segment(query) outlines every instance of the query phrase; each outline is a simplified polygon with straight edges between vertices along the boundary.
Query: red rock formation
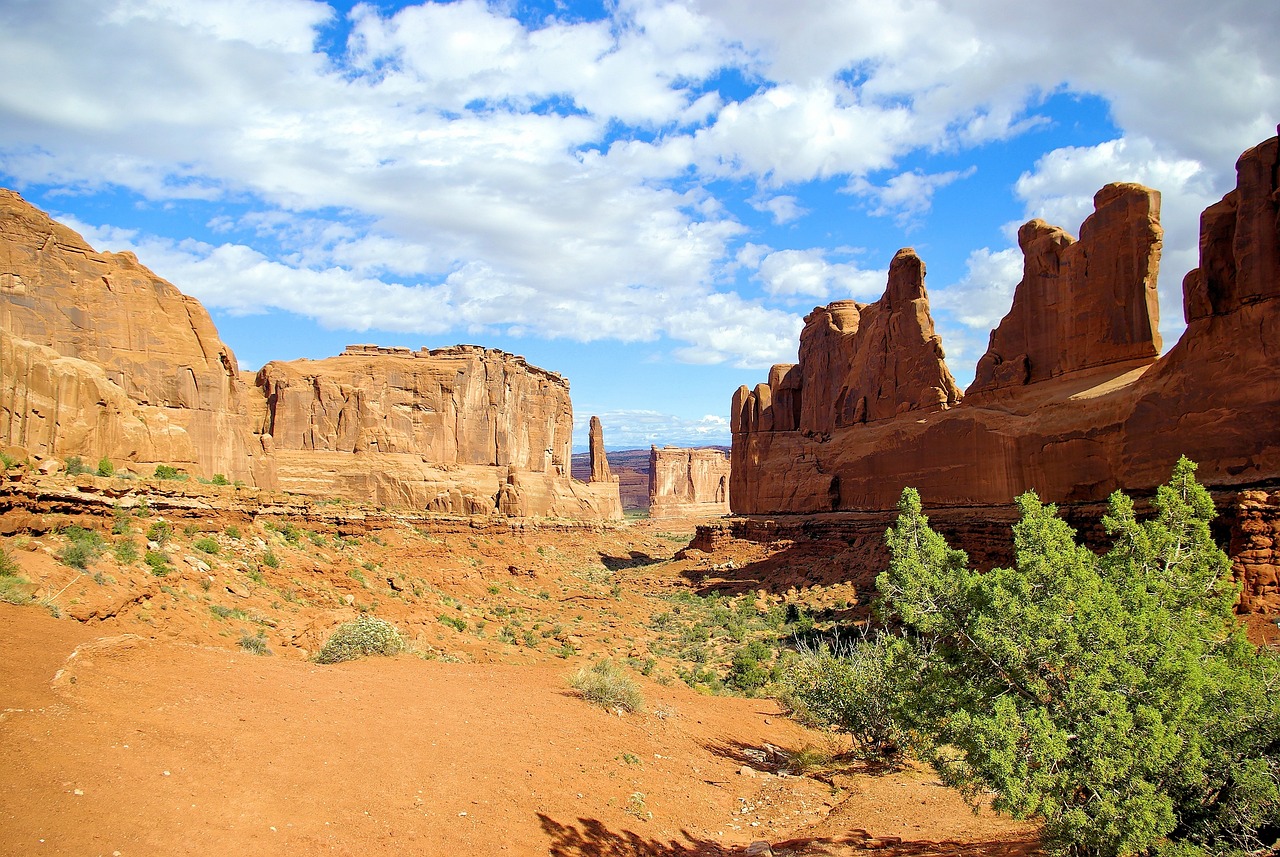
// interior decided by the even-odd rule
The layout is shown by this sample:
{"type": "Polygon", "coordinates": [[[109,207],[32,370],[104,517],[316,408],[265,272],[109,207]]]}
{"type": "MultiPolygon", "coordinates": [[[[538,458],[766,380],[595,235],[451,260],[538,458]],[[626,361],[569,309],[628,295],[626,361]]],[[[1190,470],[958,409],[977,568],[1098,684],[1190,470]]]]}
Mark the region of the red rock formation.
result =
{"type": "MultiPolygon", "coordinates": [[[[95,373],[81,366],[71,387],[60,387],[29,373],[6,384],[0,407],[10,436],[91,455],[138,461],[189,463],[205,473],[219,472],[236,479],[270,480],[270,473],[241,413],[242,388],[234,355],[221,341],[204,307],[143,267],[131,253],[97,253],[79,235],[25,202],[18,194],[0,188],[0,327],[8,337],[51,349],[62,357],[100,367],[102,379],[86,380],[95,373]],[[119,395],[133,403],[136,418],[165,426],[161,432],[117,425],[119,395]],[[72,388],[105,383],[113,386],[97,401],[63,399],[72,388]]],[[[64,379],[73,364],[63,362],[59,371],[64,379]]]]}
{"type": "Polygon", "coordinates": [[[729,487],[730,465],[723,452],[711,449],[689,449],[652,446],[650,453],[649,478],[649,518],[688,516],[723,515],[729,512],[729,487]]]}
{"type": "Polygon", "coordinates": [[[1095,212],[1083,223],[1079,243],[1063,230],[1034,219],[1019,229],[1019,243],[1024,255],[1024,277],[1015,290],[1012,308],[991,335],[989,349],[979,361],[974,380],[965,395],[1034,383],[1084,370],[1116,364],[1143,365],[1154,362],[1160,351],[1156,282],[1162,242],[1159,193],[1135,184],[1110,184],[1094,195],[1095,212]]]}
{"type": "Polygon", "coordinates": [[[597,416],[592,416],[589,425],[589,438],[590,482],[597,483],[604,483],[617,481],[611,474],[604,446],[602,424],[597,416]]]}
{"type": "MultiPolygon", "coordinates": [[[[1187,330],[1166,356],[1151,362],[1156,315],[1151,305],[1159,246],[1153,193],[1131,186],[1110,186],[1094,198],[1100,210],[1088,222],[1078,243],[1034,220],[1020,232],[1029,262],[1013,308],[995,334],[972,394],[955,407],[854,424],[836,421],[830,434],[781,429],[760,402],[776,411],[781,389],[792,385],[797,368],[775,367],[770,384],[733,396],[732,506],[740,514],[892,511],[903,486],[918,487],[928,508],[961,510],[977,526],[985,508],[997,517],[1022,492],[1034,488],[1043,499],[1062,504],[1095,504],[1119,488],[1140,494],[1166,481],[1179,454],[1199,462],[1198,478],[1220,493],[1280,483],[1280,143],[1274,137],[1241,155],[1237,187],[1202,217],[1201,266],[1184,280],[1187,330]],[[1025,355],[1025,371],[1000,374],[1025,355]]],[[[829,338],[826,356],[802,349],[799,396],[809,397],[807,359],[825,367],[839,366],[839,339],[829,338]]],[[[1247,585],[1270,598],[1266,583],[1243,572],[1247,585]]]]}
{"type": "Polygon", "coordinates": [[[0,191],[0,424],[0,446],[15,444],[38,456],[79,455],[92,462],[103,456],[147,474],[156,463],[177,464],[197,475],[221,474],[257,487],[457,514],[504,514],[609,519],[622,517],[616,482],[587,486],[569,478],[572,414],[567,381],[514,356],[470,345],[426,352],[358,345],[329,360],[268,364],[255,376],[244,376],[201,305],[140,265],[131,254],[96,253],[81,237],[7,191],[0,191]]]}

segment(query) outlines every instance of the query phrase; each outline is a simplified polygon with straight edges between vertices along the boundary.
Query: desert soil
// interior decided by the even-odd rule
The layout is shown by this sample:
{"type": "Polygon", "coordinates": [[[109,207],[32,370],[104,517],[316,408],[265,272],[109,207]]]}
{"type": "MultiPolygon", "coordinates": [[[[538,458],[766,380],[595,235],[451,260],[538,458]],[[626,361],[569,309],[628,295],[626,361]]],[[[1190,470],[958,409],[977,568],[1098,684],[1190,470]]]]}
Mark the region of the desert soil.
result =
{"type": "MultiPolygon", "coordinates": [[[[741,853],[753,842],[769,841],[775,854],[839,855],[872,850],[891,855],[1028,854],[1036,848],[1034,827],[970,809],[926,769],[879,771],[840,758],[841,738],[799,725],[772,699],[710,694],[734,641],[692,632],[711,623],[712,606],[765,618],[791,602],[835,621],[859,611],[859,584],[838,579],[839,556],[829,550],[733,545],[714,555],[685,552],[692,526],[649,521],[616,528],[446,526],[386,531],[358,539],[284,537],[275,527],[204,520],[198,528],[178,522],[165,550],[174,566],[163,578],[105,552],[81,573],[56,560],[66,540],[53,534],[4,540],[38,601],[23,607],[0,603],[0,853],[28,855],[314,854],[709,855],[741,853]],[[364,610],[390,619],[410,638],[414,652],[323,667],[306,659],[333,628],[364,610]],[[590,705],[568,686],[574,670],[606,655],[626,665],[646,701],[642,712],[624,713],[590,705]],[[809,771],[797,770],[791,755],[814,747],[833,758],[809,771]],[[267,641],[274,655],[261,657],[240,646],[251,635],[267,641]],[[199,538],[217,538],[217,553],[190,555],[199,538]],[[688,657],[705,665],[701,684],[688,657]],[[279,566],[258,562],[269,551],[279,566]]],[[[97,522],[109,546],[141,535],[153,521],[134,519],[112,536],[110,519],[97,522]]]]}

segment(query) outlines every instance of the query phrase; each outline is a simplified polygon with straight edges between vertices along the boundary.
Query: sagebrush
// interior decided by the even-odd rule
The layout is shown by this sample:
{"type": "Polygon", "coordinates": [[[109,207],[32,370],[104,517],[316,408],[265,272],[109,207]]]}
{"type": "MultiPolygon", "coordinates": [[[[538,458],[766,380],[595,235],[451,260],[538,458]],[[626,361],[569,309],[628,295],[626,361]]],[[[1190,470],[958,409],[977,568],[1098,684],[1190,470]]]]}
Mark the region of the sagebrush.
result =
{"type": "Polygon", "coordinates": [[[389,622],[370,615],[362,615],[356,619],[339,626],[326,642],[314,659],[317,663],[329,664],[347,661],[370,655],[395,655],[405,650],[405,644],[397,629],[389,622]]]}

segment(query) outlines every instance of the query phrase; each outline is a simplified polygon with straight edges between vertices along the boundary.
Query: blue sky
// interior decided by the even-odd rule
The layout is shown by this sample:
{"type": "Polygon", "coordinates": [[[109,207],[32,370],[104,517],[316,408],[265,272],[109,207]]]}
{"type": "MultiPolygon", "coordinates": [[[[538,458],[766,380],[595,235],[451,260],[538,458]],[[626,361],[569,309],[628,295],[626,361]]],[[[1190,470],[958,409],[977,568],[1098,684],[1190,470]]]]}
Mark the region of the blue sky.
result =
{"type": "Polygon", "coordinates": [[[1276,130],[1280,106],[1280,3],[1111,0],[1037,7],[992,0],[791,0],[616,0],[609,2],[330,3],[301,0],[5,0],[0,22],[0,182],[80,231],[100,250],[134,250],[145,264],[206,304],[242,365],[335,354],[347,343],[440,347],[460,342],[502,348],[570,378],[581,450],[588,418],[601,415],[609,448],[728,443],[728,402],[737,385],[763,381],[772,362],[794,362],[803,315],[832,299],[878,299],[895,250],[913,245],[926,261],[931,302],[952,372],[967,385],[992,327],[1007,310],[1021,270],[1015,228],[1036,215],[1076,232],[1096,190],[1109,181],[1138,181],[1163,191],[1162,331],[1169,346],[1182,331],[1180,280],[1194,264],[1199,212],[1233,186],[1235,157],[1276,130]]]}

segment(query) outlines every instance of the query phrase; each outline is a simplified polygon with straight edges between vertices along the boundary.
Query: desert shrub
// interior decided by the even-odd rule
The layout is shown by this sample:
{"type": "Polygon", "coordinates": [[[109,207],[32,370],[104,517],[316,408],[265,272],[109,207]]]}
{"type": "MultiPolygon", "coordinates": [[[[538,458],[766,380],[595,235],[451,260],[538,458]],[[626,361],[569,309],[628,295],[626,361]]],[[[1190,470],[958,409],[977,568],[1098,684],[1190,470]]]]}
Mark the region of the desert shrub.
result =
{"type": "Polygon", "coordinates": [[[465,632],[467,628],[467,623],[463,618],[442,613],[438,615],[438,621],[460,632],[465,632]]]}
{"type": "Polygon", "coordinates": [[[0,546],[0,577],[17,577],[20,573],[20,568],[17,562],[6,547],[0,546]]]}
{"type": "Polygon", "coordinates": [[[228,525],[224,531],[228,538],[235,540],[241,539],[242,535],[240,529],[234,525],[228,525]]]}
{"type": "Polygon", "coordinates": [[[769,681],[770,673],[762,661],[767,662],[772,659],[772,652],[768,645],[759,640],[753,640],[736,651],[732,659],[729,676],[729,684],[746,693],[753,693],[769,681]]]}
{"type": "Polygon", "coordinates": [[[815,647],[801,646],[799,655],[790,660],[781,672],[782,700],[791,706],[800,719],[816,725],[832,726],[853,736],[857,753],[865,758],[896,759],[904,747],[904,735],[895,714],[896,692],[890,642],[886,637],[862,638],[852,645],[838,647],[834,652],[826,643],[815,647]]]}
{"type": "Polygon", "coordinates": [[[263,554],[262,560],[262,564],[271,568],[278,568],[280,564],[278,557],[271,551],[269,550],[263,554]]]}
{"type": "Polygon", "coordinates": [[[111,477],[116,472],[113,464],[109,458],[105,456],[99,460],[95,474],[101,477],[111,477]]]}
{"type": "Polygon", "coordinates": [[[172,536],[173,532],[172,526],[167,522],[161,520],[153,522],[149,527],[146,534],[148,541],[154,542],[160,545],[164,545],[172,536]]]}
{"type": "Polygon", "coordinates": [[[0,470],[7,470],[17,465],[18,460],[4,452],[0,451],[0,470]]]}
{"type": "Polygon", "coordinates": [[[398,631],[391,623],[370,615],[363,615],[338,627],[315,657],[316,663],[329,664],[350,660],[369,655],[395,655],[405,649],[405,644],[398,631]]]}
{"type": "Polygon", "coordinates": [[[569,680],[570,686],[579,692],[588,701],[607,709],[620,709],[626,711],[639,711],[643,706],[643,697],[634,683],[612,660],[605,659],[596,662],[589,667],[585,666],[579,669],[569,680]]]}
{"type": "Polygon", "coordinates": [[[155,478],[163,480],[184,480],[187,476],[173,466],[161,464],[156,466],[154,473],[155,478]]]}
{"type": "Polygon", "coordinates": [[[127,539],[119,541],[115,544],[112,550],[114,555],[119,562],[126,565],[131,564],[138,559],[137,547],[131,539],[127,539]]]}
{"type": "Polygon", "coordinates": [[[85,465],[79,456],[69,456],[65,463],[65,471],[67,475],[74,476],[89,472],[89,468],[85,465]]]}
{"type": "Polygon", "coordinates": [[[144,561],[150,569],[152,574],[158,577],[162,577],[168,574],[172,569],[169,558],[163,551],[157,551],[148,549],[144,555],[144,561]]]}
{"type": "Polygon", "coordinates": [[[209,609],[212,614],[221,619],[230,619],[243,621],[247,621],[249,617],[244,611],[238,608],[231,608],[216,604],[210,604],[209,609]]]}
{"type": "Polygon", "coordinates": [[[226,486],[231,484],[227,477],[223,474],[219,473],[215,473],[210,481],[211,484],[219,486],[226,486]]]}
{"type": "Polygon", "coordinates": [[[192,542],[192,547],[197,550],[210,555],[217,554],[219,550],[218,545],[215,539],[211,537],[203,537],[192,542]]]}
{"type": "Polygon", "coordinates": [[[1032,493],[1018,498],[1021,520],[1014,526],[1015,567],[979,574],[969,569],[966,553],[952,549],[927,524],[917,491],[903,491],[898,521],[888,535],[892,562],[877,580],[881,617],[901,625],[905,635],[892,641],[900,724],[911,731],[914,746],[946,782],[970,798],[991,794],[995,808],[1020,818],[1042,818],[1044,843],[1056,853],[1082,855],[1261,853],[1280,825],[1280,657],[1249,644],[1233,613],[1239,589],[1231,580],[1229,561],[1209,535],[1214,501],[1194,479],[1195,464],[1183,457],[1153,500],[1154,519],[1139,523],[1131,500],[1116,492],[1103,523],[1114,544],[1102,557],[1077,543],[1074,531],[1032,493]]]}
{"type": "Polygon", "coordinates": [[[68,566],[80,569],[85,569],[95,559],[100,555],[103,549],[103,538],[98,532],[75,526],[64,528],[63,534],[68,540],[68,544],[62,548],[58,555],[59,560],[68,566]]]}
{"type": "Polygon", "coordinates": [[[264,656],[271,654],[265,635],[265,631],[260,628],[256,635],[251,635],[246,631],[242,631],[242,635],[238,643],[239,647],[243,650],[257,655],[264,656]]]}

